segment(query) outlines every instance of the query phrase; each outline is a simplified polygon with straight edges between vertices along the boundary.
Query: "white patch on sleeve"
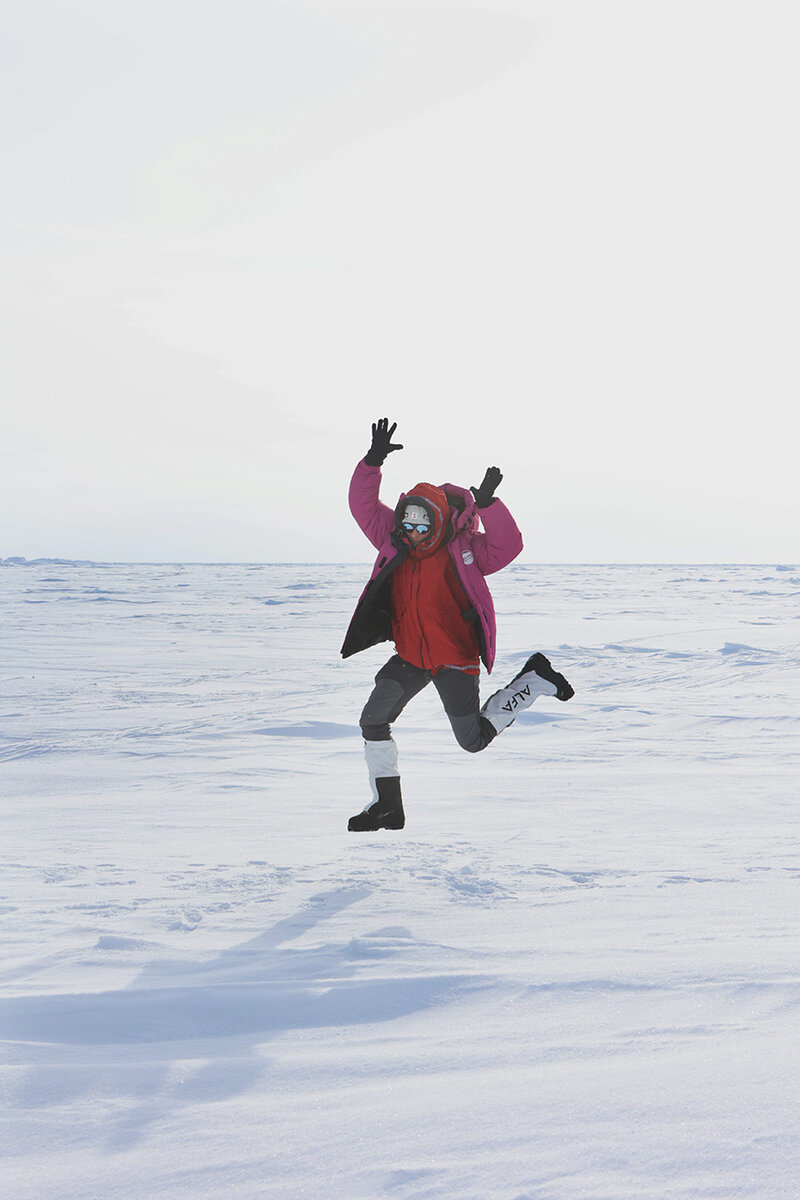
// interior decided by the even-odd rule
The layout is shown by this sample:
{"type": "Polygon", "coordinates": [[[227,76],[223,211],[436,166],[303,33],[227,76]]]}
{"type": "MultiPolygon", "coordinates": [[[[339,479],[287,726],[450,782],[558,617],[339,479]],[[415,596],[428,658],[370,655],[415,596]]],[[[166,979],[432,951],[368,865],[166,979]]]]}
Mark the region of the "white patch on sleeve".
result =
{"type": "Polygon", "coordinates": [[[471,550],[466,550],[462,552],[462,559],[465,565],[472,565],[474,562],[474,557],[471,550]]]}

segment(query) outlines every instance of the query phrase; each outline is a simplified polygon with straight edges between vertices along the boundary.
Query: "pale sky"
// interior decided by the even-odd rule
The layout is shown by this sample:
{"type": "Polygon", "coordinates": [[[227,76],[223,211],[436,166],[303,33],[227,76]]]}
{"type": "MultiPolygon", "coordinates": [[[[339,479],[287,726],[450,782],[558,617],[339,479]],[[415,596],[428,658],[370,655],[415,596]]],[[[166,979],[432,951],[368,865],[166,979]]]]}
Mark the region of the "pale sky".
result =
{"type": "Polygon", "coordinates": [[[791,562],[799,558],[798,368],[800,13],[796,0],[5,0],[0,6],[2,162],[0,555],[152,561],[356,561],[372,554],[346,508],[348,477],[369,446],[371,421],[388,415],[406,449],[385,464],[383,497],[390,503],[419,481],[478,484],[488,464],[506,473],[499,493],[516,515],[527,544],[521,562],[791,562]]]}

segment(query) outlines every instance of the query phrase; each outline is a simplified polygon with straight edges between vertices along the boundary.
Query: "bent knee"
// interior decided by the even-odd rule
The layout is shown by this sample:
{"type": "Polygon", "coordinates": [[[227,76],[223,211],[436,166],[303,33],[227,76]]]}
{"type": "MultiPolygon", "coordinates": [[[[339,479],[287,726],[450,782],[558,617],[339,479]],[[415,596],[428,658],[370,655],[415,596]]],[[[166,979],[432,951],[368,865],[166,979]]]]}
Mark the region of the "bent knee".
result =
{"type": "Polygon", "coordinates": [[[495,728],[485,717],[481,716],[480,723],[477,728],[473,725],[468,729],[458,729],[456,723],[453,723],[453,730],[457,741],[461,748],[471,754],[479,753],[487,748],[497,735],[495,728]]]}
{"type": "Polygon", "coordinates": [[[479,733],[468,736],[459,736],[457,731],[455,735],[460,747],[467,753],[474,754],[478,753],[485,749],[489,742],[479,733]]]}

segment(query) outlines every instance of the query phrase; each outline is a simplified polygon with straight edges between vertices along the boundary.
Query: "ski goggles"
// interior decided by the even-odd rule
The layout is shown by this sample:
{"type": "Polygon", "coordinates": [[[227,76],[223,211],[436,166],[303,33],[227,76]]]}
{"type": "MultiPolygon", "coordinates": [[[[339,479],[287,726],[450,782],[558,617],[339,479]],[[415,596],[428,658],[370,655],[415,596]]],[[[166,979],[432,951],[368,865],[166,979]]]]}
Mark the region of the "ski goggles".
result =
{"type": "Polygon", "coordinates": [[[404,521],[402,524],[403,528],[406,532],[410,533],[415,531],[420,534],[427,534],[430,530],[431,526],[427,524],[423,523],[416,524],[404,521]]]}

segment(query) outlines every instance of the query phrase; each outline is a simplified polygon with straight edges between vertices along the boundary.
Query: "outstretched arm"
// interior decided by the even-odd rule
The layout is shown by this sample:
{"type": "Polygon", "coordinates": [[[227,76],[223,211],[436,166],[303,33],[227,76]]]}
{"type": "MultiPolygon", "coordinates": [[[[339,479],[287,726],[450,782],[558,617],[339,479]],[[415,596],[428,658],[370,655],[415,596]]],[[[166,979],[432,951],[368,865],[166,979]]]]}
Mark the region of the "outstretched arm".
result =
{"type": "Polygon", "coordinates": [[[477,565],[485,576],[505,567],[518,556],[523,547],[522,536],[509,510],[494,494],[504,476],[498,467],[489,467],[479,488],[471,487],[485,532],[474,536],[472,545],[477,565]]]}
{"type": "Polygon", "coordinates": [[[391,439],[396,428],[396,422],[389,427],[388,419],[384,418],[372,425],[372,444],[366,456],[357,465],[351,480],[349,492],[349,504],[351,512],[362,530],[376,548],[380,547],[395,525],[394,511],[380,501],[379,494],[382,475],[380,468],[389,453],[404,448],[399,444],[392,444],[391,439]]]}

